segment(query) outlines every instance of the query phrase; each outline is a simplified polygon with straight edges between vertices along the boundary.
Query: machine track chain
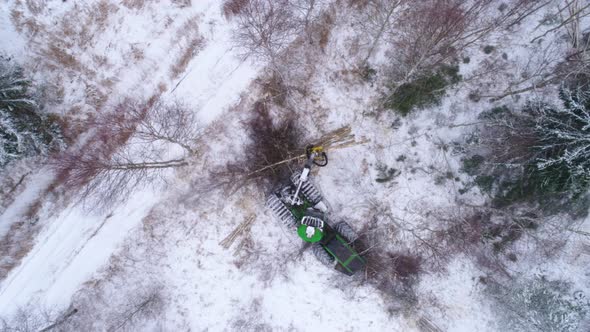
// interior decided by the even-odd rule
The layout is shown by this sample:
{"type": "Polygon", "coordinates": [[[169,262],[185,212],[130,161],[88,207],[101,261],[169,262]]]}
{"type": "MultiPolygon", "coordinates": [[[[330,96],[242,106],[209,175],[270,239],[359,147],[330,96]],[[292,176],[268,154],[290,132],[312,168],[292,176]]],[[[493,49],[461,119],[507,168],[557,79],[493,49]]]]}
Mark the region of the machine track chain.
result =
{"type": "Polygon", "coordinates": [[[284,224],[289,227],[296,227],[297,223],[296,219],[284,203],[278,198],[276,194],[272,193],[268,198],[266,202],[266,206],[272,211],[273,215],[277,218],[284,224]]]}
{"type": "MultiPolygon", "coordinates": [[[[322,195],[318,189],[317,189],[309,179],[303,183],[301,187],[301,192],[305,197],[308,200],[314,205],[315,205],[322,201],[322,195]]],[[[297,187],[299,184],[301,174],[300,170],[296,172],[291,175],[291,182],[297,187]]]]}
{"type": "Polygon", "coordinates": [[[354,229],[347,223],[343,221],[342,221],[333,226],[333,228],[347,240],[349,244],[357,240],[359,236],[358,235],[354,229]]]}
{"type": "Polygon", "coordinates": [[[322,263],[323,264],[327,266],[333,267],[335,263],[335,259],[323,248],[321,244],[317,243],[316,243],[312,245],[312,252],[316,259],[322,263]]]}

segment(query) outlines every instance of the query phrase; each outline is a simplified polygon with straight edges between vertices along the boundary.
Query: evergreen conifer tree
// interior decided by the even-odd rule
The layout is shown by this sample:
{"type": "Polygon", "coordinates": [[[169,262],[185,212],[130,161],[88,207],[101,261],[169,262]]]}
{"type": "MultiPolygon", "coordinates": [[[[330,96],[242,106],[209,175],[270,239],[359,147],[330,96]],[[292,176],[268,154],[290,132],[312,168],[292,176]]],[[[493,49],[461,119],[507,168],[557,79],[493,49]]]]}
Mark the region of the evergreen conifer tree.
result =
{"type": "Polygon", "coordinates": [[[0,167],[4,166],[10,161],[47,152],[61,144],[59,129],[56,123],[41,113],[39,105],[30,88],[32,83],[25,76],[22,68],[14,64],[10,59],[0,56],[0,167]]]}

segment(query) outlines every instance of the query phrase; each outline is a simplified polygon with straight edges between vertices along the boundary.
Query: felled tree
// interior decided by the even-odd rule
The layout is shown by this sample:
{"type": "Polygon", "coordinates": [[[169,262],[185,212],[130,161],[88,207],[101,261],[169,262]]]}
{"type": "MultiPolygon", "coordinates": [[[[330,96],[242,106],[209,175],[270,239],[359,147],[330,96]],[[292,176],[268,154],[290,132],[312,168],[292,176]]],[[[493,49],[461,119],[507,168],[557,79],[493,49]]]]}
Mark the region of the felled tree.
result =
{"type": "Polygon", "coordinates": [[[139,103],[128,99],[117,106],[113,112],[101,115],[92,125],[96,130],[83,147],[66,151],[51,162],[58,175],[69,188],[80,191],[80,202],[90,198],[94,208],[102,209],[125,200],[136,189],[160,182],[168,170],[187,166],[190,158],[198,154],[196,146],[202,130],[192,109],[179,103],[163,104],[159,102],[151,103],[139,103]]]}
{"type": "Polygon", "coordinates": [[[45,116],[39,113],[39,106],[30,89],[30,81],[25,78],[22,68],[14,64],[8,59],[0,56],[0,168],[13,160],[47,152],[60,144],[59,127],[45,116]]]}

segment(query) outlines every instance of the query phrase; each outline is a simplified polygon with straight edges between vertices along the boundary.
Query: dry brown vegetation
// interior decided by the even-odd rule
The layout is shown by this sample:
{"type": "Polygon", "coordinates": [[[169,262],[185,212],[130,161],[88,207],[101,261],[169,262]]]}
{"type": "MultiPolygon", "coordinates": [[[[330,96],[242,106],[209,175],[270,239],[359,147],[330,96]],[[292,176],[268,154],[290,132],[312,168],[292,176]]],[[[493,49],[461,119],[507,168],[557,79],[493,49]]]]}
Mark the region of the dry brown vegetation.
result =
{"type": "Polygon", "coordinates": [[[333,16],[328,13],[324,13],[321,18],[317,25],[317,29],[319,36],[318,41],[321,51],[325,52],[328,44],[333,26],[335,22],[333,16]]]}
{"type": "Polygon", "coordinates": [[[180,52],[176,60],[172,65],[170,69],[170,78],[173,79],[179,77],[187,68],[189,63],[193,58],[204,46],[205,39],[200,35],[198,26],[199,20],[196,16],[187,20],[177,31],[176,40],[172,43],[179,46],[180,52]]]}
{"type": "Polygon", "coordinates": [[[143,9],[147,2],[148,3],[154,2],[154,0],[123,0],[122,3],[124,6],[130,9],[134,9],[138,10],[143,9]]]}
{"type": "MultiPolygon", "coordinates": [[[[98,69],[111,66],[104,55],[91,50],[107,26],[112,15],[117,12],[118,7],[106,0],[102,0],[89,5],[77,6],[64,15],[56,24],[45,24],[36,18],[43,13],[44,4],[41,8],[38,1],[28,1],[24,4],[18,0],[11,10],[11,18],[14,25],[17,30],[29,37],[29,42],[34,45],[38,45],[35,58],[37,70],[44,70],[52,73],[54,84],[60,84],[67,80],[77,80],[83,88],[86,98],[78,103],[79,106],[89,106],[96,110],[103,107],[112,87],[108,82],[114,82],[117,78],[104,76],[104,72],[98,69]],[[90,63],[83,63],[81,58],[91,58],[90,63]]],[[[63,87],[56,85],[56,89],[63,91],[63,87]]]]}
{"type": "Polygon", "coordinates": [[[225,0],[222,9],[224,14],[227,19],[229,19],[234,16],[241,14],[244,10],[244,9],[250,0],[225,0]]]}
{"type": "Polygon", "coordinates": [[[21,261],[32,248],[34,244],[34,240],[39,228],[23,217],[24,220],[13,223],[3,238],[0,238],[0,280],[3,280],[13,268],[19,265],[21,261]]]}
{"type": "Polygon", "coordinates": [[[127,100],[118,105],[111,113],[99,116],[89,126],[96,130],[90,139],[80,149],[71,149],[60,154],[52,160],[51,164],[57,173],[58,180],[67,191],[79,191],[80,202],[94,197],[95,208],[104,208],[127,198],[136,188],[156,182],[166,170],[188,165],[189,158],[198,153],[196,145],[201,132],[193,110],[179,103],[165,105],[153,99],[145,103],[127,100]],[[162,144],[176,145],[182,149],[185,154],[175,157],[166,157],[162,144]],[[133,144],[126,145],[131,139],[133,144]]]}
{"type": "Polygon", "coordinates": [[[179,75],[183,73],[187,68],[189,63],[198,51],[203,45],[203,41],[202,37],[194,37],[184,49],[181,53],[176,62],[171,66],[170,73],[170,77],[173,78],[179,77],[179,75]]]}

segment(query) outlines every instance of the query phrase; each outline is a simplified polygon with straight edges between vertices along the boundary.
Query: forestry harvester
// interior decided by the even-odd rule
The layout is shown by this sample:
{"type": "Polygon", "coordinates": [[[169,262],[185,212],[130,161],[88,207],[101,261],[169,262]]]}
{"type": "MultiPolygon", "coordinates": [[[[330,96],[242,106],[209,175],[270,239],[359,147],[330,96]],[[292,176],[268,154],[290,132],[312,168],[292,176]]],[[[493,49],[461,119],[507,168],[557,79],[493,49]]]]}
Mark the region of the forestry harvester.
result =
{"type": "Polygon", "coordinates": [[[312,166],[322,167],[327,165],[328,159],[322,147],[310,147],[306,149],[307,160],[302,171],[293,173],[289,182],[275,189],[269,196],[267,200],[267,206],[272,212],[275,217],[287,226],[295,230],[301,239],[310,244],[314,255],[320,262],[348,275],[352,275],[364,267],[366,261],[355,248],[358,244],[356,233],[350,225],[344,221],[332,224],[328,220],[328,208],[324,201],[320,192],[309,179],[312,166]]]}

